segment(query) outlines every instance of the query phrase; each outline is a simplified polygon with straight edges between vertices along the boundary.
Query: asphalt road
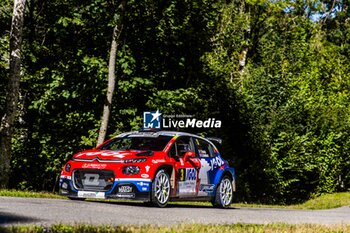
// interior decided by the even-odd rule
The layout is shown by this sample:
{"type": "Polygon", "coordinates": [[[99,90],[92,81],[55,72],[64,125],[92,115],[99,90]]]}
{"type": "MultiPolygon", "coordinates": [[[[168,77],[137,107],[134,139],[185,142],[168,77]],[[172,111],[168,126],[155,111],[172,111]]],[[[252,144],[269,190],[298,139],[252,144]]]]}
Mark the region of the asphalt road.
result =
{"type": "Polygon", "coordinates": [[[73,224],[77,223],[100,224],[110,224],[114,225],[125,224],[142,224],[165,225],[171,225],[183,223],[203,223],[207,224],[242,223],[253,223],[257,224],[276,223],[305,223],[328,224],[350,224],[350,208],[349,206],[336,209],[315,211],[309,210],[265,209],[261,208],[243,208],[217,209],[210,207],[189,206],[172,204],[166,208],[148,207],[141,203],[127,203],[80,201],[76,201],[57,199],[22,198],[8,197],[0,197],[0,226],[6,226],[19,224],[24,225],[30,224],[43,225],[47,226],[51,224],[60,223],[73,224]]]}

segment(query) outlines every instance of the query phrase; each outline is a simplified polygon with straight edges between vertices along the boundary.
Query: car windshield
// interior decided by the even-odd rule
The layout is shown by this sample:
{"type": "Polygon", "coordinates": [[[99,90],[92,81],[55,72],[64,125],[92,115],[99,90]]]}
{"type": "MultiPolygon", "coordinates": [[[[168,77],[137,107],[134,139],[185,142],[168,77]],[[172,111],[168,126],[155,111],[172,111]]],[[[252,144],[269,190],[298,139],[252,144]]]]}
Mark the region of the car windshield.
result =
{"type": "Polygon", "coordinates": [[[100,150],[130,150],[151,151],[162,151],[165,147],[172,137],[170,136],[165,136],[161,135],[157,137],[150,137],[130,136],[119,138],[115,138],[98,148],[100,150]]]}

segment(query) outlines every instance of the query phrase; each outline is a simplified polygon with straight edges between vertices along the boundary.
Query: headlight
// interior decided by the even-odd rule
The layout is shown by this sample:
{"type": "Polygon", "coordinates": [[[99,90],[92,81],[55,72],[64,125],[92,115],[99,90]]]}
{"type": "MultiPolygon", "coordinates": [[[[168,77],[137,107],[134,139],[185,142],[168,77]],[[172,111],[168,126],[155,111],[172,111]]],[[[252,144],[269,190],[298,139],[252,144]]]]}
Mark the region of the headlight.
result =
{"type": "Polygon", "coordinates": [[[68,162],[65,166],[65,170],[66,172],[70,172],[71,166],[68,162]]]}
{"type": "Polygon", "coordinates": [[[130,175],[138,174],[140,172],[140,168],[137,166],[126,166],[125,168],[124,166],[122,170],[123,174],[130,175]]]}

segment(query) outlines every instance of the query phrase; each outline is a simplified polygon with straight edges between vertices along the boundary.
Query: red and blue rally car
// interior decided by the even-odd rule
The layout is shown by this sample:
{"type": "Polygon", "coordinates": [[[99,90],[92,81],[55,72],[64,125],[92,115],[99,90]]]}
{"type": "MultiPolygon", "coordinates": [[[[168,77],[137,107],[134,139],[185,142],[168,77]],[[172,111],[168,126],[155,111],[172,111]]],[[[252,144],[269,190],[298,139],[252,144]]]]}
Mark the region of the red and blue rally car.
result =
{"type": "Polygon", "coordinates": [[[235,188],[235,172],[221,156],[215,145],[211,140],[190,133],[164,131],[152,132],[133,132],[123,133],[92,150],[88,150],[75,154],[72,159],[65,164],[60,177],[60,194],[72,199],[99,198],[125,199],[138,200],[152,203],[160,207],[165,207],[170,200],[196,200],[211,201],[214,206],[226,208],[230,206],[235,188]]]}

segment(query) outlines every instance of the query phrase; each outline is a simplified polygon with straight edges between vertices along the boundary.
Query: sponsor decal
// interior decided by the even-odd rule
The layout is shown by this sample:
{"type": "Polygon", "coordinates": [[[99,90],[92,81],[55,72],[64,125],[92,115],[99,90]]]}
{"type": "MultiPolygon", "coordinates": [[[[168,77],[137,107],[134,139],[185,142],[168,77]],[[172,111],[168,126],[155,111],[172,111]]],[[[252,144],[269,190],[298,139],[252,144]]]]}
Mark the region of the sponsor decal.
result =
{"type": "Polygon", "coordinates": [[[217,168],[220,167],[225,164],[221,157],[216,157],[214,158],[203,158],[200,160],[201,164],[201,169],[200,167],[199,175],[200,183],[203,184],[209,184],[209,171],[212,171],[217,168]]]}
{"type": "Polygon", "coordinates": [[[163,159],[159,159],[157,160],[152,160],[152,163],[157,164],[158,163],[162,163],[166,161],[163,159]]]}
{"type": "Polygon", "coordinates": [[[196,181],[194,180],[187,180],[189,181],[179,182],[179,193],[182,194],[188,194],[195,193],[196,191],[196,181]]]}
{"type": "Polygon", "coordinates": [[[208,118],[204,120],[195,118],[194,116],[190,115],[177,114],[171,115],[163,115],[158,111],[147,111],[143,113],[143,127],[146,128],[161,129],[161,128],[165,129],[178,128],[221,128],[222,121],[214,118],[208,118]]]}
{"type": "Polygon", "coordinates": [[[143,181],[135,183],[137,184],[139,190],[141,187],[141,191],[149,191],[150,189],[150,183],[148,182],[141,182],[143,181]]]}
{"type": "Polygon", "coordinates": [[[60,178],[63,179],[67,179],[71,180],[71,176],[61,175],[60,178]]]}
{"type": "Polygon", "coordinates": [[[207,193],[212,192],[213,192],[215,187],[215,185],[200,185],[200,191],[205,192],[209,192],[207,193]]]}
{"type": "Polygon", "coordinates": [[[147,159],[145,158],[140,158],[136,159],[128,159],[122,161],[125,163],[139,163],[147,161],[147,159]]]}
{"type": "Polygon", "coordinates": [[[118,158],[124,158],[127,153],[123,152],[125,153],[116,152],[112,151],[107,151],[109,152],[94,152],[80,153],[76,155],[76,157],[87,156],[110,156],[118,158]]]}
{"type": "Polygon", "coordinates": [[[88,163],[84,163],[82,166],[82,168],[86,168],[97,169],[102,169],[106,168],[107,165],[105,164],[96,164],[88,163]]]}
{"type": "Polygon", "coordinates": [[[149,172],[150,166],[146,165],[148,166],[145,166],[146,172],[147,174],[149,172]]]}
{"type": "Polygon", "coordinates": [[[189,168],[191,169],[186,169],[186,180],[196,180],[196,177],[197,173],[195,169],[193,168],[189,168]]]}
{"type": "Polygon", "coordinates": [[[149,183],[145,182],[137,182],[137,185],[140,186],[148,187],[151,185],[149,183]]]}
{"type": "Polygon", "coordinates": [[[135,198],[135,194],[133,193],[119,193],[115,195],[118,197],[121,198],[135,198]]]}
{"type": "Polygon", "coordinates": [[[125,182],[130,181],[137,181],[150,182],[153,180],[149,179],[135,178],[116,178],[115,181],[121,181],[125,182]]]}
{"type": "Polygon", "coordinates": [[[197,171],[193,168],[183,168],[179,169],[179,193],[182,194],[188,194],[195,193],[196,191],[196,183],[197,171]]]}
{"type": "Polygon", "coordinates": [[[197,172],[194,168],[180,168],[179,171],[179,181],[194,180],[196,180],[197,172]]]}
{"type": "Polygon", "coordinates": [[[213,169],[221,166],[225,163],[224,162],[221,158],[217,156],[217,157],[214,158],[210,160],[211,166],[211,170],[213,170],[213,169]]]}
{"type": "Polygon", "coordinates": [[[180,161],[181,166],[185,165],[184,164],[184,162],[182,158],[179,159],[180,161]]]}
{"type": "Polygon", "coordinates": [[[78,197],[89,198],[105,198],[105,192],[96,192],[82,191],[78,191],[78,197]]]}
{"type": "Polygon", "coordinates": [[[198,149],[198,150],[200,157],[210,157],[206,150],[204,150],[198,149]]]}
{"type": "Polygon", "coordinates": [[[144,178],[149,178],[149,175],[147,174],[141,174],[141,177],[144,178]]]}
{"type": "Polygon", "coordinates": [[[119,186],[118,189],[118,193],[131,193],[133,190],[132,186],[126,185],[122,185],[124,186],[119,186]]]}
{"type": "Polygon", "coordinates": [[[209,184],[209,181],[208,172],[213,169],[212,168],[210,164],[211,163],[208,163],[206,159],[201,159],[200,162],[201,162],[201,166],[199,174],[200,183],[203,184],[209,184]]]}

